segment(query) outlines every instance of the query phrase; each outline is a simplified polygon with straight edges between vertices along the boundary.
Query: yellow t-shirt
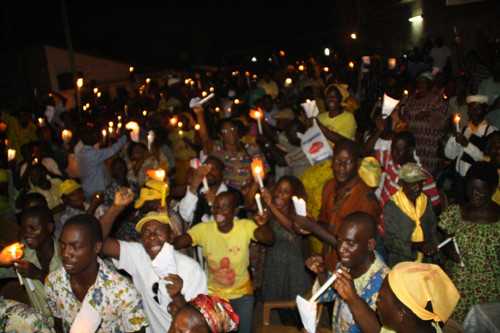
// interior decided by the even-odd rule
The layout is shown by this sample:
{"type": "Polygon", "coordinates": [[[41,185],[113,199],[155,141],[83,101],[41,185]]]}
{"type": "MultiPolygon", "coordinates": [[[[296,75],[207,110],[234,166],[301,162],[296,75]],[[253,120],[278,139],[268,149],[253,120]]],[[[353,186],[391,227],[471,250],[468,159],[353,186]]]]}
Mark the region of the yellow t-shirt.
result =
{"type": "Polygon", "coordinates": [[[251,240],[254,240],[254,232],[257,226],[252,220],[244,219],[239,220],[235,220],[233,228],[229,233],[223,233],[218,230],[216,222],[212,221],[201,223],[190,229],[188,233],[192,239],[194,245],[202,247],[203,251],[203,255],[206,259],[208,264],[208,290],[210,295],[216,295],[228,299],[235,299],[243,296],[253,294],[253,289],[248,270],[249,262],[249,248],[251,240]]]}
{"type": "Polygon", "coordinates": [[[325,126],[330,130],[342,136],[351,140],[354,140],[355,138],[357,127],[356,121],[354,116],[352,113],[344,111],[340,114],[332,118],[330,117],[328,112],[320,113],[317,118],[320,123],[325,126]]]}

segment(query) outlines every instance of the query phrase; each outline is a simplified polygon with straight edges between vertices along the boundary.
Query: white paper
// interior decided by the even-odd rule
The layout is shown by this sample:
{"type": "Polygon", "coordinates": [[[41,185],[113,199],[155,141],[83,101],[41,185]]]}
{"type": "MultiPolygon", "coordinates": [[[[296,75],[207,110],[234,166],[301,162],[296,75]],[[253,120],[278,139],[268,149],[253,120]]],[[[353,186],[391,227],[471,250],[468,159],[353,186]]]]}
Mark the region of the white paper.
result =
{"type": "Polygon", "coordinates": [[[301,141],[301,147],[303,151],[311,165],[314,165],[325,160],[329,158],[333,155],[333,151],[328,141],[317,124],[316,119],[313,119],[313,125],[303,134],[296,133],[301,141]]]}
{"type": "Polygon", "coordinates": [[[71,326],[70,333],[95,333],[99,327],[102,320],[98,312],[89,304],[88,300],[84,300],[81,308],[71,326]]]}
{"type": "Polygon", "coordinates": [[[318,108],[315,100],[306,100],[306,102],[301,104],[308,118],[313,118],[318,116],[319,114],[319,110],[318,108]]]}
{"type": "Polygon", "coordinates": [[[316,303],[310,302],[303,298],[298,294],[296,298],[297,308],[303,325],[305,330],[309,333],[316,333],[316,327],[317,307],[316,303]]]}
{"type": "Polygon", "coordinates": [[[397,100],[388,96],[389,95],[384,94],[383,98],[382,111],[382,118],[385,119],[389,117],[392,113],[395,108],[399,102],[399,100],[397,100]]]}
{"type": "Polygon", "coordinates": [[[304,327],[308,333],[315,333],[317,324],[317,308],[316,299],[334,282],[336,278],[336,274],[333,274],[314,294],[309,300],[304,299],[299,295],[297,295],[296,300],[297,306],[302,323],[304,327]]]}
{"type": "Polygon", "coordinates": [[[165,242],[161,250],[157,255],[152,262],[152,268],[155,273],[162,279],[170,274],[177,274],[177,267],[174,255],[174,248],[170,243],[165,242]]]}
{"type": "Polygon", "coordinates": [[[209,95],[202,99],[199,97],[192,98],[189,103],[189,107],[192,108],[203,105],[205,103],[211,99],[215,96],[214,93],[210,93],[209,95]]]}
{"type": "Polygon", "coordinates": [[[304,199],[293,196],[292,199],[296,213],[297,215],[306,217],[305,216],[307,215],[306,204],[305,200],[304,199]]]}

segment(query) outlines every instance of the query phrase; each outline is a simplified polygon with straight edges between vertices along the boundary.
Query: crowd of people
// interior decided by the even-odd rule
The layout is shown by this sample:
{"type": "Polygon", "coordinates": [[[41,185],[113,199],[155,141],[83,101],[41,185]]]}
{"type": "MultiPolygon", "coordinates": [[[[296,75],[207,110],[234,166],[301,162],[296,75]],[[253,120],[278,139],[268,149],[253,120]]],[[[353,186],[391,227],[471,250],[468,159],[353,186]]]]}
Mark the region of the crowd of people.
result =
{"type": "MultiPolygon", "coordinates": [[[[132,90],[119,89],[113,98],[105,91],[97,96],[98,86],[83,87],[79,108],[67,110],[65,97],[53,91],[41,102],[42,109],[0,109],[0,203],[0,332],[257,332],[262,325],[258,304],[276,301],[294,301],[297,295],[308,297],[335,274],[336,278],[317,301],[325,304],[321,323],[334,332],[441,332],[450,323],[467,328],[467,315],[474,306],[500,302],[500,116],[500,59],[489,64],[472,50],[459,62],[453,61],[453,54],[439,37],[426,52],[417,48],[396,59],[373,55],[354,61],[338,55],[291,62],[283,50],[267,66],[174,72],[143,81],[131,76],[132,90]]],[[[301,313],[294,307],[277,311],[276,322],[302,329],[301,313]]]]}

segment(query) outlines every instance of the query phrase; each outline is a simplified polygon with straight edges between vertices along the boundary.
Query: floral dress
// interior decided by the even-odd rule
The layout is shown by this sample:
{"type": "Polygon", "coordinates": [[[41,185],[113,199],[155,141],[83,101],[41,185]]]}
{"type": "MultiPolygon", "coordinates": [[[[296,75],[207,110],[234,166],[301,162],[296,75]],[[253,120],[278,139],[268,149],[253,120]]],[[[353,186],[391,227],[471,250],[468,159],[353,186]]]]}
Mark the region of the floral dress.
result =
{"type": "Polygon", "coordinates": [[[439,226],[444,229],[447,233],[455,235],[460,252],[464,267],[450,260],[445,265],[445,269],[452,279],[460,293],[461,298],[452,317],[461,322],[462,322],[472,305],[478,304],[496,302],[500,301],[500,221],[493,223],[485,224],[473,223],[464,221],[461,215],[461,211],[459,205],[452,205],[440,215],[440,219],[439,226]]]}

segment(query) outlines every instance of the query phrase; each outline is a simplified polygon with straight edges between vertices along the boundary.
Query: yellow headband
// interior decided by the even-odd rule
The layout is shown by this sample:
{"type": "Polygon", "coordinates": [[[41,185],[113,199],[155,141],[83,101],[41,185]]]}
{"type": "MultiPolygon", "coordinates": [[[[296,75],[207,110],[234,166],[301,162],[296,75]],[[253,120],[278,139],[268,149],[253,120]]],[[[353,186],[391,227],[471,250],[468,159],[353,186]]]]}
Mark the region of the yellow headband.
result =
{"type": "Polygon", "coordinates": [[[66,195],[70,194],[76,190],[81,188],[80,184],[74,180],[70,179],[66,180],[59,185],[59,191],[61,195],[66,195]]]}
{"type": "Polygon", "coordinates": [[[397,298],[419,318],[425,321],[431,320],[437,322],[446,322],[451,315],[460,297],[459,293],[451,280],[441,268],[437,265],[412,262],[403,262],[398,264],[392,269],[388,275],[388,281],[391,288],[397,298]],[[424,309],[430,300],[433,312],[424,309]]]}

